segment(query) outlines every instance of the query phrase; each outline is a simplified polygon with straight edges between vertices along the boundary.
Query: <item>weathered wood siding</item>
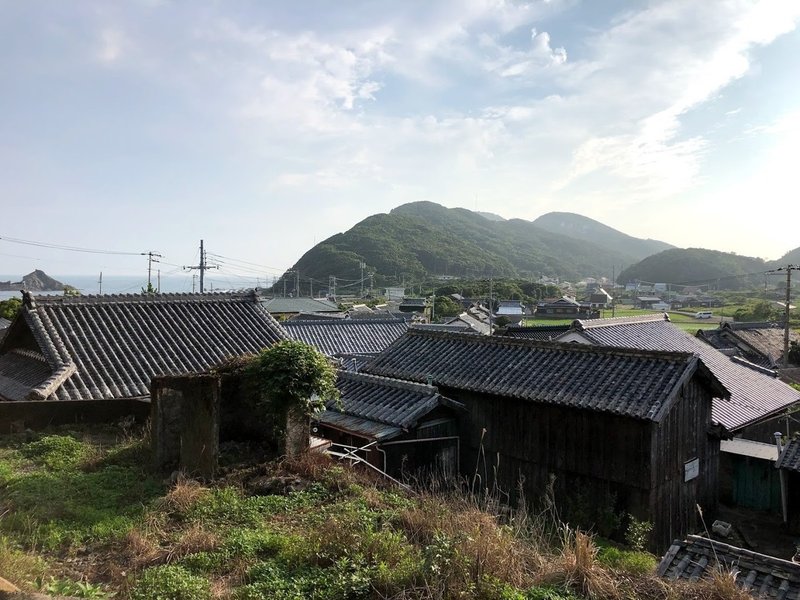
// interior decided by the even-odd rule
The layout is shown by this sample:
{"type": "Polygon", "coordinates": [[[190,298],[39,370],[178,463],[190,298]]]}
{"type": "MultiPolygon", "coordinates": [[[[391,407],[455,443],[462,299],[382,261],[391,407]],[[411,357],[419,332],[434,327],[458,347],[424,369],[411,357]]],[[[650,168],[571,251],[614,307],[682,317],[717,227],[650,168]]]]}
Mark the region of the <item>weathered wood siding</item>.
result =
{"type": "Polygon", "coordinates": [[[650,467],[650,422],[593,411],[468,393],[447,389],[443,393],[466,404],[467,414],[462,417],[461,472],[470,479],[477,473],[483,486],[491,487],[495,484],[513,498],[521,481],[528,501],[538,501],[543,495],[551,475],[555,476],[554,488],[557,502],[565,505],[574,495],[583,494],[590,498],[605,498],[616,495],[616,512],[646,513],[649,505],[650,467]]]}
{"type": "Polygon", "coordinates": [[[701,529],[697,506],[701,506],[709,528],[717,508],[719,473],[719,440],[708,435],[711,422],[711,403],[709,393],[695,381],[688,381],[682,388],[680,396],[660,423],[652,423],[651,461],[653,465],[650,513],[655,526],[652,537],[656,548],[666,548],[674,540],[701,529]],[[698,476],[685,482],[686,464],[698,459],[698,476]]]}

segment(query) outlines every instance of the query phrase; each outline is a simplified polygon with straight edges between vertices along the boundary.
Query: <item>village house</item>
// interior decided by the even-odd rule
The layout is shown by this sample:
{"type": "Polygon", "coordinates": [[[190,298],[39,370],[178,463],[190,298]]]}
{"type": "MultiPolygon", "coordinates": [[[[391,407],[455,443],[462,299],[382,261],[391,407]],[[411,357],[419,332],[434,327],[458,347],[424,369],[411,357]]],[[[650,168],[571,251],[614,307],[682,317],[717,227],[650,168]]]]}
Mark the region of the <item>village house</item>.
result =
{"type": "Polygon", "coordinates": [[[688,352],[697,355],[730,392],[730,398],[715,398],[712,413],[714,423],[724,428],[735,440],[722,442],[720,496],[724,502],[748,508],[776,511],[780,484],[774,468],[774,431],[798,431],[798,423],[787,414],[800,405],[800,393],[777,378],[777,373],[736,357],[730,357],[670,323],[664,313],[633,317],[575,321],[569,331],[558,337],[557,341],[605,346],[622,347],[638,349],[688,352]]]}
{"type": "MultiPolygon", "coordinates": [[[[783,447],[776,464],[780,474],[781,494],[781,507],[785,521],[791,534],[800,534],[800,439],[796,438],[789,440],[783,447]]],[[[797,551],[800,555],[800,547],[797,551]]]]}
{"type": "Polygon", "coordinates": [[[510,325],[499,332],[498,335],[515,338],[528,339],[542,341],[552,341],[570,329],[570,325],[546,325],[524,326],[514,326],[510,325]]]}
{"type": "Polygon", "coordinates": [[[592,308],[597,308],[604,309],[610,307],[613,302],[612,296],[604,289],[601,287],[592,291],[589,295],[586,301],[590,306],[592,308]]]}
{"type": "Polygon", "coordinates": [[[458,473],[458,451],[457,414],[464,410],[462,405],[441,395],[435,386],[360,373],[340,372],[336,384],[341,396],[338,402],[328,402],[326,410],[313,417],[312,434],[334,443],[332,450],[344,453],[349,452],[395,478],[414,474],[427,470],[450,476],[458,473]]]}
{"type": "MultiPolygon", "coordinates": [[[[698,330],[696,337],[727,354],[739,356],[752,363],[771,369],[779,368],[783,365],[784,328],[773,323],[738,323],[724,322],[717,329],[707,330],[698,330]]],[[[790,330],[790,342],[800,343],[800,335],[790,330]]]]}
{"type": "Polygon", "coordinates": [[[565,319],[572,318],[586,318],[590,316],[592,312],[588,304],[581,304],[571,297],[563,296],[561,298],[555,299],[545,299],[537,303],[536,314],[537,318],[565,319]]]}
{"type": "Polygon", "coordinates": [[[151,379],[157,375],[174,375],[203,372],[227,358],[256,352],[288,337],[280,325],[261,305],[255,292],[237,293],[77,296],[34,296],[23,292],[23,307],[0,344],[0,400],[10,401],[0,405],[6,411],[25,415],[24,407],[47,401],[71,401],[76,410],[79,402],[87,403],[98,415],[114,404],[104,401],[143,400],[149,399],[151,379]]]}
{"type": "Polygon", "coordinates": [[[635,307],[642,309],[654,309],[654,305],[661,305],[663,302],[661,298],[657,296],[637,296],[635,299],[635,307]]]}
{"type": "Polygon", "coordinates": [[[470,475],[478,464],[483,487],[497,486],[511,494],[522,481],[528,499],[539,498],[554,475],[556,496],[563,507],[577,497],[591,498],[590,505],[654,522],[653,547],[661,548],[696,528],[696,503],[713,513],[716,503],[719,442],[711,427],[711,397],[728,397],[724,388],[696,356],[690,354],[617,349],[411,329],[363,368],[369,374],[433,385],[442,396],[464,405],[466,411],[458,415],[461,472],[470,475]]]}
{"type": "Polygon", "coordinates": [[[494,313],[496,317],[503,317],[512,323],[519,323],[523,318],[525,311],[525,307],[520,301],[510,300],[502,300],[498,302],[498,306],[496,312],[494,313]]]}

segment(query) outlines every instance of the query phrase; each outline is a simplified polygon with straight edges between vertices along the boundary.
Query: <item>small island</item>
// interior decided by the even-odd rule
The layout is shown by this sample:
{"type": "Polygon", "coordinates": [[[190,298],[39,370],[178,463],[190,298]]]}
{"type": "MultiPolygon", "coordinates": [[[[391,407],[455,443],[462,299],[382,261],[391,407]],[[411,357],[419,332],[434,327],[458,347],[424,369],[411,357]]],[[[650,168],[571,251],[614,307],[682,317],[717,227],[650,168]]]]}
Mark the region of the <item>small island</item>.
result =
{"type": "Polygon", "coordinates": [[[21,281],[16,282],[6,281],[0,281],[0,291],[22,291],[20,290],[43,292],[62,291],[69,287],[62,283],[52,278],[42,271],[37,269],[23,277],[21,281]]]}

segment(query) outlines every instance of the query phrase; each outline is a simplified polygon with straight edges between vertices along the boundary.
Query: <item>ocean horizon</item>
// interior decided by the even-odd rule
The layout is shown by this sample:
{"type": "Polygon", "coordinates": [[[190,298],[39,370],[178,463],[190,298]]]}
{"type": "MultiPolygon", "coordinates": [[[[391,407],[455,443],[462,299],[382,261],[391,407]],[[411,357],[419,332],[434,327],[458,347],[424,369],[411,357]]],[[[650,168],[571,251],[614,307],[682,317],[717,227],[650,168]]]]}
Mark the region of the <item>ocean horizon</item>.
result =
{"type": "MultiPolygon", "coordinates": [[[[103,275],[102,282],[102,294],[140,293],[147,285],[147,277],[140,275],[103,275]]],[[[205,291],[224,291],[250,289],[256,287],[263,287],[265,282],[261,279],[224,275],[206,275],[205,280],[205,291]]],[[[160,279],[160,291],[164,293],[191,293],[199,290],[199,276],[186,273],[181,275],[162,275],[160,279]]],[[[64,275],[47,273],[50,277],[66,285],[70,285],[85,295],[101,293],[100,275],[64,275]]],[[[0,282],[17,282],[22,280],[22,275],[14,275],[0,274],[0,282]]],[[[0,291],[0,300],[21,296],[20,291],[0,291]]],[[[159,286],[159,278],[153,274],[151,281],[154,288],[159,286]]],[[[62,294],[59,290],[52,292],[36,292],[45,295],[62,294]]]]}

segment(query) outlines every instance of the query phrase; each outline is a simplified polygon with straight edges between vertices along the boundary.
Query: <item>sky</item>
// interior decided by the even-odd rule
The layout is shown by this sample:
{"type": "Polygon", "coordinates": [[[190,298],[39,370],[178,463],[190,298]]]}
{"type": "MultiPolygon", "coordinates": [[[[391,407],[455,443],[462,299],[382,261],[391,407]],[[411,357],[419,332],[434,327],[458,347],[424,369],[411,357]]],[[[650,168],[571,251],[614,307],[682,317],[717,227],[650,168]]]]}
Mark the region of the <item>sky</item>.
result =
{"type": "Polygon", "coordinates": [[[773,259],[800,245],[797,192],[800,187],[800,2],[789,0],[747,1],[485,0],[295,2],[131,0],[123,3],[0,0],[0,273],[22,274],[38,268],[55,274],[127,274],[147,270],[142,252],[157,251],[171,273],[196,263],[200,238],[223,270],[242,279],[278,275],[315,244],[374,214],[420,199],[529,220],[551,211],[575,211],[634,236],[773,259]],[[7,238],[128,253],[132,255],[70,252],[10,242],[7,238]]]}

